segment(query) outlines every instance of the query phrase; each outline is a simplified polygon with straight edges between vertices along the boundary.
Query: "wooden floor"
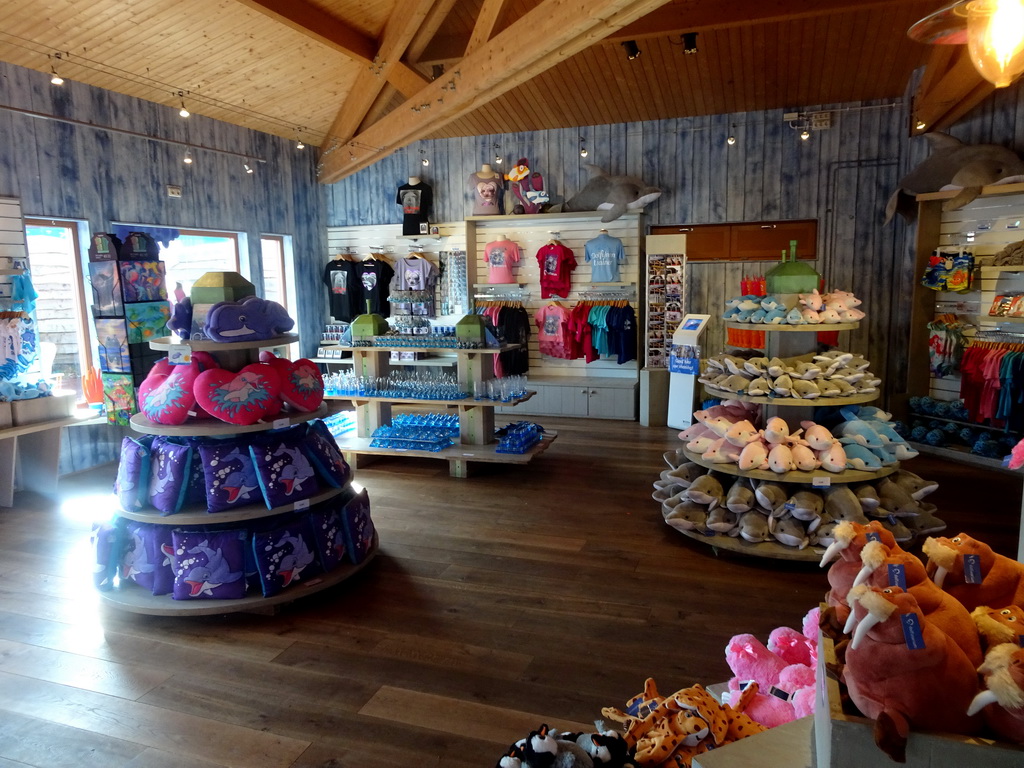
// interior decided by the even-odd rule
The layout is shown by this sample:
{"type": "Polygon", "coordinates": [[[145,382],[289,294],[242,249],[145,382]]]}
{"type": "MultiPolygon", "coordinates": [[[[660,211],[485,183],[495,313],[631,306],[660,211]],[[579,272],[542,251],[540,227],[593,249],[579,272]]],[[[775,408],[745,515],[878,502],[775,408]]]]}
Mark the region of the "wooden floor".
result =
{"type": "MultiPolygon", "coordinates": [[[[780,623],[795,626],[826,590],[825,574],[815,566],[725,556],[669,530],[650,494],[666,449],[679,446],[674,431],[627,423],[547,419],[560,436],[551,449],[527,468],[483,464],[470,480],[450,479],[445,461],[386,459],[358,473],[368,490],[381,541],[381,554],[365,572],[337,588],[289,606],[277,615],[172,619],[124,615],[98,605],[86,564],[90,524],[115,471],[109,466],[61,481],[63,503],[19,493],[17,509],[0,510],[0,768],[119,768],[393,768],[397,767],[490,768],[506,745],[543,721],[557,727],[585,727],[608,705],[622,706],[652,675],[663,690],[728,679],[722,650],[733,633],[752,632],[763,638],[780,623]]],[[[908,467],[945,483],[933,497],[953,531],[975,532],[1009,555],[1015,552],[1022,480],[922,458],[908,467]]]]}

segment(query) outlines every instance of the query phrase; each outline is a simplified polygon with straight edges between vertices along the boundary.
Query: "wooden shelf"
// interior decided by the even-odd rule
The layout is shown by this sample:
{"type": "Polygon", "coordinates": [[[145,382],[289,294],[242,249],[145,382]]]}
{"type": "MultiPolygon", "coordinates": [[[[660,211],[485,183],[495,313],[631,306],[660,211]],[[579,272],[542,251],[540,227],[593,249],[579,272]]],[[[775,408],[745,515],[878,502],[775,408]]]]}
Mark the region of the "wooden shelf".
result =
{"type": "Polygon", "coordinates": [[[265,613],[275,606],[294,601],[332,587],[346,580],[366,567],[375,557],[379,548],[379,536],[375,533],[373,544],[363,561],[357,565],[348,563],[306,582],[300,582],[273,596],[265,597],[259,594],[238,599],[209,599],[175,600],[169,595],[154,596],[150,592],[130,581],[125,581],[116,589],[98,592],[102,601],[118,609],[140,614],[167,616],[191,616],[216,615],[240,612],[265,613]]]}
{"type": "Polygon", "coordinates": [[[265,518],[293,511],[297,504],[313,506],[336,496],[346,490],[347,486],[340,488],[331,487],[303,501],[295,502],[271,509],[267,508],[265,504],[252,504],[221,512],[211,512],[205,507],[187,507],[178,513],[165,515],[153,508],[136,511],[119,510],[116,515],[134,521],[162,525],[206,525],[238,522],[265,518]]]}
{"type": "Polygon", "coordinates": [[[108,423],[103,415],[91,411],[81,416],[71,416],[55,420],[43,421],[0,429],[0,440],[3,440],[33,433],[70,426],[106,425],[108,423]]]}
{"type": "Polygon", "coordinates": [[[860,322],[805,324],[798,325],[782,324],[752,323],[734,322],[727,321],[724,326],[730,329],[754,331],[779,332],[823,332],[859,329],[860,322]]]}
{"type": "Polygon", "coordinates": [[[983,315],[979,314],[974,316],[977,322],[985,322],[1000,323],[1005,322],[1024,323],[1024,317],[1008,316],[1003,316],[983,315]]]}
{"type": "Polygon", "coordinates": [[[188,346],[194,351],[218,352],[251,349],[258,349],[286,345],[298,342],[299,338],[298,334],[289,333],[267,339],[232,342],[219,342],[211,340],[196,340],[184,339],[178,342],[171,337],[160,337],[149,342],[151,349],[164,351],[174,346],[188,346]]]}
{"type": "Polygon", "coordinates": [[[137,432],[144,434],[175,436],[222,437],[237,434],[260,432],[287,427],[331,415],[335,412],[323,402],[316,411],[308,413],[283,411],[270,421],[261,421],[251,425],[239,425],[231,424],[214,419],[199,421],[190,421],[180,425],[162,425],[152,422],[141,413],[134,414],[130,420],[130,426],[137,432]]]}
{"type": "Polygon", "coordinates": [[[471,356],[477,354],[498,354],[520,348],[518,344],[506,344],[499,347],[488,347],[471,349],[452,347],[426,347],[404,346],[388,346],[380,345],[347,347],[340,345],[340,349],[353,351],[353,353],[370,352],[411,351],[437,353],[452,353],[471,356]]]}
{"type": "Polygon", "coordinates": [[[541,441],[522,454],[498,453],[495,449],[498,442],[492,442],[486,445],[457,444],[436,452],[409,449],[375,448],[370,446],[371,438],[347,437],[338,438],[337,443],[340,450],[345,453],[443,459],[451,461],[469,461],[491,463],[527,464],[536,456],[546,451],[557,437],[557,432],[546,431],[541,441]]]}
{"type": "Polygon", "coordinates": [[[910,445],[922,454],[936,456],[982,468],[1007,474],[1020,475],[1022,470],[1011,470],[1003,464],[1003,460],[980,456],[972,453],[965,447],[961,448],[945,446],[941,447],[913,441],[909,441],[910,445]]]}
{"type": "Polygon", "coordinates": [[[11,269],[0,269],[0,276],[16,276],[23,275],[26,271],[22,269],[11,269]]]}
{"type": "Polygon", "coordinates": [[[440,400],[351,395],[325,396],[325,400],[333,400],[348,401],[358,404],[374,402],[391,403],[397,405],[416,405],[457,406],[461,408],[486,407],[511,407],[530,400],[537,392],[529,390],[524,397],[507,402],[490,400],[476,400],[471,394],[464,399],[452,400],[440,400]]]}
{"type": "Polygon", "coordinates": [[[710,396],[724,400],[728,399],[761,404],[784,406],[801,406],[805,407],[830,406],[840,406],[870,402],[877,399],[879,395],[878,392],[839,398],[833,397],[819,397],[810,399],[787,397],[774,397],[753,396],[728,392],[712,388],[707,385],[703,385],[706,393],[710,396]]]}
{"type": "Polygon", "coordinates": [[[986,273],[1024,273],[1024,265],[983,266],[979,267],[982,277],[986,277],[986,273]]]}
{"type": "Polygon", "coordinates": [[[741,537],[734,538],[722,533],[717,533],[713,535],[706,535],[696,531],[674,529],[684,535],[714,548],[756,557],[796,561],[819,563],[824,550],[809,546],[801,550],[795,547],[788,547],[776,541],[770,541],[754,543],[747,541],[741,537]]]}
{"type": "MultiPolygon", "coordinates": [[[[1008,195],[1024,193],[1024,183],[1012,183],[1014,184],[990,185],[982,187],[980,197],[986,197],[1008,195]]],[[[915,199],[919,202],[926,201],[951,199],[960,193],[962,189],[954,189],[935,192],[918,194],[915,199]]]]}
{"type": "Polygon", "coordinates": [[[740,470],[738,465],[729,463],[719,464],[705,460],[699,455],[683,449],[683,453],[687,459],[709,469],[730,475],[761,480],[768,480],[783,483],[813,484],[816,478],[828,478],[831,485],[869,482],[892,474],[899,469],[899,462],[876,471],[866,471],[849,469],[836,473],[823,470],[807,471],[796,470],[784,473],[776,473],[770,470],[740,470]]]}
{"type": "Polygon", "coordinates": [[[354,364],[354,358],[328,358],[314,357],[308,359],[315,363],[330,365],[335,364],[350,365],[354,364]]]}

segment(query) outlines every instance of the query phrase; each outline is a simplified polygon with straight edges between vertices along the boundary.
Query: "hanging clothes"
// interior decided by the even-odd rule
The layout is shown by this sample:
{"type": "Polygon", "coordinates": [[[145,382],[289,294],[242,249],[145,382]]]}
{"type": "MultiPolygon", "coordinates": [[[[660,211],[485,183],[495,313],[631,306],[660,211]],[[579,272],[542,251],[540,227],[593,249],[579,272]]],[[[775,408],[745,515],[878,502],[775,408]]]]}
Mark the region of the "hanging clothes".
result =
{"type": "Polygon", "coordinates": [[[541,353],[553,357],[564,359],[571,359],[570,355],[568,322],[569,318],[569,310],[556,302],[540,308],[535,316],[535,323],[538,328],[538,342],[541,353]]]}
{"type": "Polygon", "coordinates": [[[383,259],[371,258],[356,263],[356,271],[361,287],[362,306],[356,314],[367,312],[387,317],[391,314],[388,302],[390,284],[394,276],[394,270],[390,264],[383,259]]]}
{"type": "Polygon", "coordinates": [[[572,272],[576,269],[577,265],[573,251],[556,240],[553,240],[540,248],[536,255],[540,271],[541,298],[547,299],[554,296],[567,297],[571,289],[572,272]]]}
{"type": "Polygon", "coordinates": [[[328,291],[330,314],[333,319],[340,322],[350,322],[357,315],[363,312],[362,292],[355,262],[344,256],[340,256],[328,262],[323,271],[322,280],[328,291]]]}

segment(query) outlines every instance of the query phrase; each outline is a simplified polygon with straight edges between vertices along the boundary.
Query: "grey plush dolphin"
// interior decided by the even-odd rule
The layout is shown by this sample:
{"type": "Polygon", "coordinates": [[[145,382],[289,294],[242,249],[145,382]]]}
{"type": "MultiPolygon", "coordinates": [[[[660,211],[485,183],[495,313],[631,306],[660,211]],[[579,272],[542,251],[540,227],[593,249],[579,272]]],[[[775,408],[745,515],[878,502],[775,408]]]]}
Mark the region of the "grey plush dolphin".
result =
{"type": "Polygon", "coordinates": [[[945,133],[933,132],[924,135],[932,149],[930,156],[900,180],[899,185],[886,206],[886,224],[899,212],[908,222],[916,216],[916,205],[913,200],[914,195],[938,191],[948,184],[964,188],[958,194],[943,203],[943,210],[957,210],[977,198],[983,186],[1011,177],[1024,175],[1024,162],[1013,150],[997,145],[965,145],[958,139],[945,133]]]}
{"type": "Polygon", "coordinates": [[[586,165],[593,176],[582,189],[565,203],[564,211],[589,211],[602,210],[606,212],[601,221],[607,223],[618,218],[629,210],[639,210],[659,197],[663,193],[659,188],[647,184],[638,178],[629,176],[612,176],[596,165],[586,165]]]}

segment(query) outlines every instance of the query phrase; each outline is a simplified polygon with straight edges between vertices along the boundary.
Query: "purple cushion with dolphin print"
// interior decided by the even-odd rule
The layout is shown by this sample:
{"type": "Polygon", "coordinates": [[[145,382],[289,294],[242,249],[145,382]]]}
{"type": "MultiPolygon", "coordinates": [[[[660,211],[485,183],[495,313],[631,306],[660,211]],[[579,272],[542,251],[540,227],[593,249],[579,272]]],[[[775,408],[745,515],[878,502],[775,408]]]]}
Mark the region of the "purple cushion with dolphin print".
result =
{"type": "Polygon", "coordinates": [[[172,590],[174,583],[174,574],[172,568],[172,530],[170,526],[129,521],[126,527],[126,549],[121,558],[120,565],[120,576],[122,580],[131,579],[140,586],[150,590],[155,595],[169,594],[172,590]]]}
{"type": "Polygon", "coordinates": [[[214,513],[259,503],[262,497],[252,460],[246,443],[241,443],[235,440],[227,440],[218,442],[200,445],[199,451],[205,475],[207,508],[209,512],[214,513]]]}
{"type": "Polygon", "coordinates": [[[327,426],[320,420],[314,420],[308,423],[306,430],[306,437],[303,444],[309,457],[321,478],[330,485],[334,487],[344,487],[351,478],[351,471],[350,467],[344,458],[327,426]]]}
{"type": "Polygon", "coordinates": [[[298,427],[270,433],[253,442],[250,449],[258,480],[268,507],[274,508],[308,498],[320,492],[320,486],[313,468],[303,449],[304,433],[303,424],[298,427]]]}
{"type": "Polygon", "coordinates": [[[342,523],[349,556],[353,563],[358,565],[366,558],[372,547],[375,534],[375,528],[370,516],[370,505],[367,492],[364,488],[357,494],[349,498],[341,512],[342,523]]]}
{"type": "Polygon", "coordinates": [[[292,519],[289,524],[264,532],[254,533],[252,539],[252,550],[257,566],[263,595],[269,597],[302,580],[307,580],[321,572],[315,549],[315,545],[308,520],[303,516],[292,519]]]}
{"type": "Polygon", "coordinates": [[[134,511],[143,508],[148,500],[150,469],[150,448],[152,437],[147,436],[139,438],[125,437],[122,441],[119,464],[114,486],[114,491],[123,509],[127,511],[134,511]]]}
{"type": "Polygon", "coordinates": [[[319,559],[324,570],[328,572],[337,567],[344,559],[346,552],[344,531],[341,521],[339,504],[337,498],[318,505],[311,509],[308,515],[309,522],[314,538],[319,559]]]}
{"type": "Polygon", "coordinates": [[[174,529],[172,533],[172,564],[174,575],[173,598],[177,600],[200,599],[236,599],[245,596],[246,584],[244,570],[246,530],[231,530],[218,532],[196,531],[185,531],[174,529]]]}
{"type": "Polygon", "coordinates": [[[190,466],[190,470],[186,486],[185,505],[206,505],[206,478],[199,448],[202,443],[200,439],[189,439],[189,444],[192,448],[192,460],[190,466]]]}
{"type": "Polygon", "coordinates": [[[159,436],[153,439],[151,451],[149,492],[149,501],[157,509],[166,514],[174,514],[180,510],[185,500],[192,460],[192,449],[190,445],[176,443],[170,438],[159,436]]]}

